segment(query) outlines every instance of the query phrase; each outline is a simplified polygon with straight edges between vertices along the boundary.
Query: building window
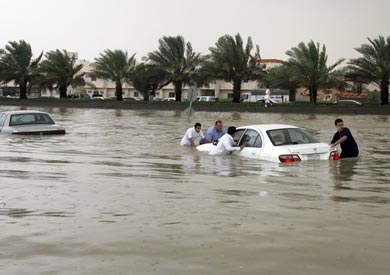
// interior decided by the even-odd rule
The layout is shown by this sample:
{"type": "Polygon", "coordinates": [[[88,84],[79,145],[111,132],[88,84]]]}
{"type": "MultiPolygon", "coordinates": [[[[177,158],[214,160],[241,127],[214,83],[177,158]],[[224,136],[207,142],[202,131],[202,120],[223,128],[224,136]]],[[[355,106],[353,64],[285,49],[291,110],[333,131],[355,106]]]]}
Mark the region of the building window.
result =
{"type": "Polygon", "coordinates": [[[139,95],[140,97],[139,92],[134,92],[134,97],[139,97],[139,95]]]}
{"type": "Polygon", "coordinates": [[[175,93],[173,92],[174,93],[169,93],[169,97],[175,97],[175,93]]]}
{"type": "Polygon", "coordinates": [[[232,99],[233,97],[233,93],[229,93],[227,94],[228,98],[228,99],[232,99]]]}

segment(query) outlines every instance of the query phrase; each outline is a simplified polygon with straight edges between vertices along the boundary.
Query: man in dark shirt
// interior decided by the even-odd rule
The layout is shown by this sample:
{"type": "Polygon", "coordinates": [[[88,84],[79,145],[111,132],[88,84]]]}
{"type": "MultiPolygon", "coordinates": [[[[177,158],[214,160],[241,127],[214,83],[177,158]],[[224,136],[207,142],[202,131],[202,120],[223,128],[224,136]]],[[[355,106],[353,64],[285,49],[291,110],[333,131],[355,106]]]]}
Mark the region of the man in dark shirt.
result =
{"type": "Polygon", "coordinates": [[[335,121],[335,125],[338,130],[334,135],[330,145],[334,147],[340,144],[342,152],[341,151],[340,158],[357,157],[359,153],[358,146],[349,129],[345,127],[342,119],[336,119],[335,121]]]}

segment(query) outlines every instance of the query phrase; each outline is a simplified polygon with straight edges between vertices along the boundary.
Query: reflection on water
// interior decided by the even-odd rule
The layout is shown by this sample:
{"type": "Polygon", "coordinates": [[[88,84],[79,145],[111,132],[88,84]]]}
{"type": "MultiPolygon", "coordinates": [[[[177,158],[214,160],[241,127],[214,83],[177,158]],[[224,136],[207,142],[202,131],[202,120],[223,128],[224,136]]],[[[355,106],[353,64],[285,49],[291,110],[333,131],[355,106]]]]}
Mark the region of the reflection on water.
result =
{"type": "Polygon", "coordinates": [[[335,162],[331,162],[331,168],[332,168],[331,172],[335,179],[335,188],[342,188],[343,183],[347,183],[352,180],[353,175],[357,173],[358,172],[357,167],[359,161],[358,158],[353,158],[349,159],[342,159],[339,161],[335,162]]]}
{"type": "Polygon", "coordinates": [[[0,216],[2,215],[6,215],[12,218],[23,218],[29,216],[39,216],[58,217],[69,217],[72,215],[67,213],[59,211],[55,212],[41,212],[25,209],[12,209],[2,208],[0,211],[0,216]]]}
{"type": "Polygon", "coordinates": [[[213,162],[215,163],[214,168],[215,166],[214,170],[216,175],[225,176],[233,176],[240,175],[241,173],[240,169],[242,162],[241,163],[241,158],[238,158],[234,156],[228,155],[230,156],[212,156],[213,162]]]}
{"type": "Polygon", "coordinates": [[[232,156],[212,156],[178,145],[186,129],[199,120],[205,129],[220,118],[226,126],[263,123],[286,123],[306,128],[324,142],[329,142],[335,130],[333,123],[335,115],[294,115],[276,114],[195,112],[190,119],[181,111],[90,110],[58,108],[46,108],[58,122],[66,126],[68,134],[63,136],[21,137],[0,136],[0,221],[1,239],[0,266],[3,274],[31,274],[32,265],[36,274],[306,274],[387,274],[390,250],[388,233],[390,229],[390,187],[389,178],[390,164],[388,131],[389,118],[381,116],[343,116],[345,123],[352,130],[360,147],[361,155],[358,159],[317,162],[305,162],[286,165],[232,156]]]}

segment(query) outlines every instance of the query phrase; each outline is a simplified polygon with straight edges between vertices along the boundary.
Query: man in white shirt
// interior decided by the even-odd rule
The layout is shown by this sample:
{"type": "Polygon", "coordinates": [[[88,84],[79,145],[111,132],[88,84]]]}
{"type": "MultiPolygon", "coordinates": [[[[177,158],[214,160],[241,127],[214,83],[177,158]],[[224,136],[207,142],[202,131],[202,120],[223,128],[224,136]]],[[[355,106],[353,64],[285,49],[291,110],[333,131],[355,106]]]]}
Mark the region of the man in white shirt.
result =
{"type": "Polygon", "coordinates": [[[181,146],[188,146],[195,147],[195,140],[199,139],[198,144],[199,144],[200,139],[204,139],[205,137],[201,129],[201,125],[198,121],[197,123],[195,123],[194,127],[189,128],[186,132],[184,136],[181,141],[181,146]]]}
{"type": "Polygon", "coordinates": [[[232,126],[230,128],[229,126],[227,133],[221,137],[218,141],[217,145],[212,147],[211,151],[208,153],[211,155],[226,155],[232,152],[233,151],[238,151],[242,150],[245,146],[245,143],[240,146],[235,146],[235,143],[232,136],[236,130],[236,128],[232,126]]]}

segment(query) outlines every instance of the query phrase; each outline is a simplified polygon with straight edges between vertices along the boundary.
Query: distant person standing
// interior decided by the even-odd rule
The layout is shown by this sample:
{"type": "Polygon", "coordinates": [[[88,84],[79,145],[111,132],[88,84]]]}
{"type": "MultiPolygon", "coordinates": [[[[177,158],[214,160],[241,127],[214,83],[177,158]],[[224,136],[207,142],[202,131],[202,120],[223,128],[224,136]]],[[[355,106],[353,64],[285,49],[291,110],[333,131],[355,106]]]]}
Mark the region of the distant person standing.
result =
{"type": "Polygon", "coordinates": [[[335,125],[337,129],[337,131],[334,135],[331,142],[330,146],[335,147],[340,144],[341,150],[340,158],[358,157],[359,153],[358,146],[352,134],[348,128],[344,127],[344,124],[342,119],[336,119],[335,121],[335,125]]]}
{"type": "Polygon", "coordinates": [[[149,102],[153,102],[154,100],[155,95],[155,91],[153,89],[151,92],[150,90],[149,97],[149,102]]]}
{"type": "Polygon", "coordinates": [[[194,127],[189,128],[186,132],[184,136],[181,141],[181,146],[189,146],[194,147],[196,146],[195,141],[199,139],[204,139],[205,137],[201,129],[201,125],[198,121],[197,123],[195,123],[194,127]]]}
{"type": "Polygon", "coordinates": [[[232,152],[233,151],[238,151],[242,150],[245,146],[245,143],[240,146],[236,146],[233,137],[233,135],[236,131],[236,127],[232,126],[228,128],[227,133],[222,136],[218,141],[217,145],[212,147],[211,151],[208,153],[211,155],[226,155],[232,152]]]}
{"type": "Polygon", "coordinates": [[[266,89],[265,94],[264,100],[265,104],[265,107],[268,107],[268,103],[270,105],[272,105],[271,100],[271,93],[270,89],[266,89]]]}
{"type": "Polygon", "coordinates": [[[224,128],[221,120],[217,120],[214,126],[209,127],[206,133],[206,142],[213,142],[217,140],[223,136],[227,132],[226,128],[224,128]]]}

